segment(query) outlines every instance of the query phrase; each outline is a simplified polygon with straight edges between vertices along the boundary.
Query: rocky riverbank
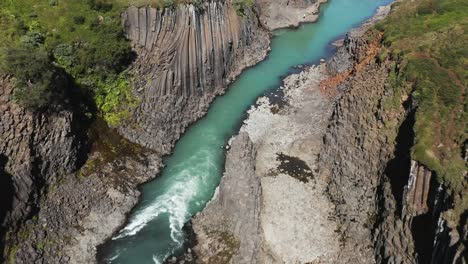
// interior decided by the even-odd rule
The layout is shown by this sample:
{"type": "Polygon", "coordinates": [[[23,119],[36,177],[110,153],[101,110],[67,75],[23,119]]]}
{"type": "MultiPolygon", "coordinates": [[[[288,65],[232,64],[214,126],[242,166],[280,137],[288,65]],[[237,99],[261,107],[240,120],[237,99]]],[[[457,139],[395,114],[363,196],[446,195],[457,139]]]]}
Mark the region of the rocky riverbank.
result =
{"type": "Polygon", "coordinates": [[[256,3],[259,9],[260,21],[265,28],[272,30],[288,27],[297,27],[300,23],[307,22],[314,22],[318,19],[319,13],[320,5],[328,1],[326,0],[279,0],[275,1],[263,0],[258,0],[256,3]]]}
{"type": "Polygon", "coordinates": [[[289,76],[284,82],[284,101],[279,105],[271,104],[266,96],[258,100],[258,106],[249,112],[249,117],[238,136],[233,140],[226,161],[226,171],[216,197],[192,222],[198,241],[195,251],[200,257],[202,263],[305,263],[319,260],[326,264],[337,258],[338,238],[335,233],[336,223],[329,218],[333,207],[324,193],[326,185],[324,181],[316,175],[316,162],[320,147],[321,138],[326,128],[326,122],[331,110],[331,104],[328,98],[320,92],[319,83],[326,76],[325,65],[312,67],[299,74],[289,76]],[[230,242],[212,234],[222,234],[236,241],[236,248],[232,248],[230,242]],[[224,260],[220,262],[213,261],[227,255],[232,258],[231,262],[224,260]],[[247,226],[251,226],[251,230],[243,230],[247,226]],[[222,221],[219,216],[225,216],[222,221]],[[246,181],[239,180],[246,177],[246,181]]]}

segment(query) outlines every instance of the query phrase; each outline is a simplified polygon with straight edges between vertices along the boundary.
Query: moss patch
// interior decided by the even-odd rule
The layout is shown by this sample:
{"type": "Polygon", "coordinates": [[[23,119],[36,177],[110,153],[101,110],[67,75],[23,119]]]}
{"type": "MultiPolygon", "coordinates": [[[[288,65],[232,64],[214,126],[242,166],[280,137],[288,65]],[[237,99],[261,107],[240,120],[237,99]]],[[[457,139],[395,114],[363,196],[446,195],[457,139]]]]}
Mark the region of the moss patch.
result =
{"type": "Polygon", "coordinates": [[[312,171],[308,165],[302,160],[296,157],[292,157],[281,153],[277,155],[277,160],[280,161],[280,165],[278,166],[278,170],[280,173],[284,173],[289,175],[294,178],[302,182],[307,183],[309,180],[314,178],[312,171]]]}

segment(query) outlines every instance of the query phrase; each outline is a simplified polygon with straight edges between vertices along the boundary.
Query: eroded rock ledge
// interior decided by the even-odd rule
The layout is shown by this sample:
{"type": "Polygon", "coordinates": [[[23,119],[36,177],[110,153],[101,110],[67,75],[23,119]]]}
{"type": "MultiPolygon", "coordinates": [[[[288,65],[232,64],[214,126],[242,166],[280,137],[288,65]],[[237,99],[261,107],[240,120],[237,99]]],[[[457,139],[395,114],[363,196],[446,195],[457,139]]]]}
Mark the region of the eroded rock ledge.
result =
{"type": "Polygon", "coordinates": [[[288,27],[297,27],[300,23],[307,22],[315,22],[318,18],[320,5],[328,1],[326,0],[278,0],[274,1],[266,0],[257,0],[256,3],[258,5],[260,16],[260,20],[263,26],[271,30],[288,27]]]}

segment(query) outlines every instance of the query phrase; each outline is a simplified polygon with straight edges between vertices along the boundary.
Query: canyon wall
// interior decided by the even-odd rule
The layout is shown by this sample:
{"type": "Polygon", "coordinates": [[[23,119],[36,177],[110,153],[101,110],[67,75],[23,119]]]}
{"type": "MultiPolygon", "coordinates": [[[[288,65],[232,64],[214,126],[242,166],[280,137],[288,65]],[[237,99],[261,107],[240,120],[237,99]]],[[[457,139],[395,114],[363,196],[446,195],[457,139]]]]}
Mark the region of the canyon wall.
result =
{"type": "Polygon", "coordinates": [[[85,146],[82,131],[79,126],[77,116],[70,110],[63,110],[52,113],[33,114],[13,103],[13,83],[11,79],[5,76],[0,76],[0,163],[2,203],[0,222],[2,226],[2,246],[5,242],[3,238],[6,232],[13,233],[18,231],[20,225],[19,220],[24,221],[36,214],[39,209],[38,204],[48,183],[54,183],[75,170],[85,161],[82,152],[85,146]]]}
{"type": "Polygon", "coordinates": [[[140,103],[127,124],[120,128],[120,132],[132,141],[153,149],[163,154],[168,154],[176,141],[187,126],[202,116],[215,96],[223,93],[229,84],[244,68],[254,65],[265,57],[269,46],[269,34],[261,28],[254,12],[250,9],[244,10],[243,16],[239,16],[229,1],[207,1],[200,6],[184,5],[162,10],[146,7],[139,8],[131,7],[123,15],[123,21],[128,36],[139,56],[132,69],[135,79],[135,84],[140,103]]]}
{"type": "Polygon", "coordinates": [[[261,185],[260,180],[255,174],[255,148],[247,133],[241,133],[233,142],[226,161],[226,169],[223,180],[220,185],[218,193],[203,212],[197,215],[195,223],[193,227],[199,241],[206,241],[206,243],[200,243],[195,250],[200,257],[198,263],[225,263],[227,258],[231,258],[231,263],[259,263],[262,253],[261,242],[263,238],[260,222],[261,198],[261,185]]]}
{"type": "MultiPolygon", "coordinates": [[[[11,78],[0,76],[0,129],[1,229],[2,263],[91,263],[95,261],[96,247],[118,228],[125,219],[125,213],[129,211],[138,200],[139,193],[136,189],[136,185],[153,177],[160,165],[160,157],[143,150],[132,153],[132,145],[121,140],[113,144],[123,144],[130,155],[114,155],[112,159],[104,158],[110,150],[94,150],[89,158],[89,145],[87,136],[88,122],[75,113],[71,102],[67,108],[51,109],[37,113],[32,113],[16,104],[13,97],[14,87],[11,78]]],[[[99,132],[108,137],[113,133],[104,125],[99,132]]]]}
{"type": "Polygon", "coordinates": [[[412,160],[410,151],[414,138],[413,126],[416,107],[412,101],[411,86],[406,86],[397,92],[389,80],[390,73],[395,70],[396,58],[391,57],[381,60],[376,56],[380,49],[380,35],[375,31],[367,31],[362,37],[358,31],[352,31],[344,42],[344,47],[340,49],[327,65],[328,71],[332,76],[324,87],[330,89],[329,83],[336,85],[336,89],[342,92],[336,100],[320,153],[319,164],[320,174],[328,180],[327,194],[335,206],[334,218],[336,218],[341,242],[339,263],[461,263],[463,254],[466,254],[466,216],[449,225],[442,215],[450,213],[453,203],[444,186],[438,183],[436,175],[424,166],[412,160]],[[348,63],[354,60],[354,66],[348,63]]]}
{"type": "MultiPolygon", "coordinates": [[[[9,214],[9,218],[18,218],[25,217],[32,212],[40,196],[39,192],[46,182],[56,182],[62,175],[67,174],[77,169],[84,157],[80,153],[84,146],[82,136],[76,116],[72,111],[65,110],[54,113],[33,114],[13,103],[13,88],[12,79],[0,75],[0,152],[2,156],[2,169],[12,175],[12,187],[15,194],[12,205],[13,209],[9,214]]],[[[2,185],[7,193],[8,186],[2,185]]]]}

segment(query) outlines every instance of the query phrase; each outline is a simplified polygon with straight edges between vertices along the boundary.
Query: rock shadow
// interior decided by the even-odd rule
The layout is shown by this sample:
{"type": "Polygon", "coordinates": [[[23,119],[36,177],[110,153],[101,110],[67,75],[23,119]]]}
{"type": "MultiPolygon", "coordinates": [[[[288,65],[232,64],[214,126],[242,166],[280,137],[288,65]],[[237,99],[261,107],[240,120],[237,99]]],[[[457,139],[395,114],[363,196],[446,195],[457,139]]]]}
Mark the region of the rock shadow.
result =
{"type": "MultiPolygon", "coordinates": [[[[12,208],[13,199],[14,195],[14,187],[12,177],[13,176],[5,172],[5,166],[8,160],[6,156],[0,153],[0,253],[3,253],[5,244],[5,235],[7,230],[6,219],[8,215],[12,208]]],[[[3,254],[0,254],[0,263],[3,263],[4,259],[3,258],[3,254]]]]}

